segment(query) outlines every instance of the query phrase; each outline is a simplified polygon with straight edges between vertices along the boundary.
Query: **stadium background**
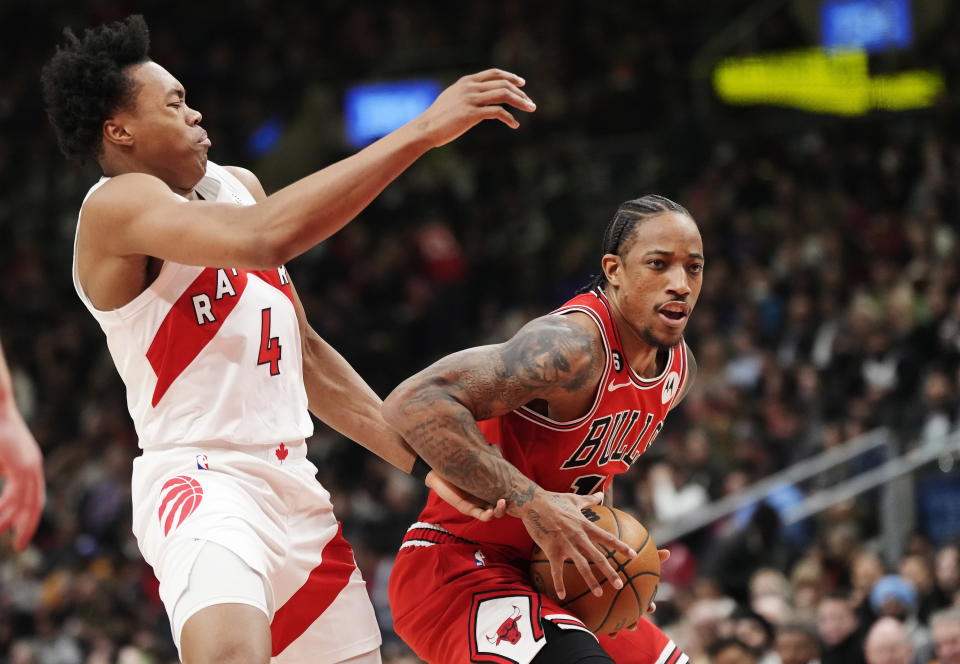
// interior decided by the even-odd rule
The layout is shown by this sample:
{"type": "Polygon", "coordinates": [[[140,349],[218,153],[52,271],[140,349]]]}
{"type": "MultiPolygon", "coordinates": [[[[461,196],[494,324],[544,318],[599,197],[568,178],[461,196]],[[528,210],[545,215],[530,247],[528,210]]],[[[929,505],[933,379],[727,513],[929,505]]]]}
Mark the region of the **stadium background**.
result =
{"type": "MultiPolygon", "coordinates": [[[[687,336],[699,359],[700,375],[693,392],[617,490],[616,502],[650,524],[666,523],[767,475],[880,426],[888,428],[900,453],[936,444],[960,423],[960,137],[957,130],[960,6],[916,0],[913,45],[872,55],[869,64],[881,72],[920,67],[940,71],[948,85],[930,108],[844,117],[763,106],[725,106],[715,97],[702,67],[720,56],[776,52],[818,44],[814,2],[536,2],[469,0],[457,3],[143,3],[104,1],[87,3],[3,2],[0,12],[0,267],[0,334],[12,362],[18,399],[45,453],[49,500],[40,529],[26,554],[0,553],[0,662],[163,662],[176,660],[151,571],[141,560],[130,532],[129,475],[136,444],[119,380],[99,331],[74,294],[70,277],[72,238],[79,203],[98,172],[63,161],[43,112],[37,77],[65,24],[76,30],[142,10],[152,30],[152,56],[183,81],[214,142],[213,160],[254,169],[269,191],[352,152],[343,139],[342,95],[355,82],[431,77],[445,84],[465,73],[496,65],[522,74],[539,109],[515,133],[490,122],[419,161],[344,231],[289,266],[314,327],[347,357],[380,394],[445,352],[507,338],[521,323],[563,302],[596,270],[601,232],[619,202],[653,191],[685,203],[701,226],[707,254],[704,288],[687,336]]],[[[780,528],[776,508],[749,508],[682,539],[656,616],[696,662],[707,661],[704,650],[754,609],[774,623],[814,618],[819,597],[835,591],[851,594],[863,628],[874,618],[869,593],[881,573],[902,574],[918,587],[910,608],[917,641],[931,609],[957,602],[958,488],[954,458],[947,453],[912,474],[915,529],[896,551],[884,546],[877,491],[841,503],[796,526],[780,528]]],[[[420,508],[423,492],[408,478],[320,425],[311,450],[366,576],[385,631],[387,662],[412,662],[391,633],[384,585],[402,532],[420,508]]],[[[788,504],[886,460],[866,454],[779,494],[788,504]]]]}

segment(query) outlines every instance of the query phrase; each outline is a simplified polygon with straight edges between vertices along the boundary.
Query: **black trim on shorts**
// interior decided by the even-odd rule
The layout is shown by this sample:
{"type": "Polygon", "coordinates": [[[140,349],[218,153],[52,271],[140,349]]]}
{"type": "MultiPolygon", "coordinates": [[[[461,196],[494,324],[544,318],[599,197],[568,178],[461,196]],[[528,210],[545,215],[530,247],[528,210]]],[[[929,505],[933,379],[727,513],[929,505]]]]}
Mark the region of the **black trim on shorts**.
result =
{"type": "Polygon", "coordinates": [[[548,620],[543,620],[542,623],[547,643],[533,659],[530,664],[616,664],[612,658],[605,652],[597,640],[592,634],[579,630],[565,630],[561,629],[548,620]]]}

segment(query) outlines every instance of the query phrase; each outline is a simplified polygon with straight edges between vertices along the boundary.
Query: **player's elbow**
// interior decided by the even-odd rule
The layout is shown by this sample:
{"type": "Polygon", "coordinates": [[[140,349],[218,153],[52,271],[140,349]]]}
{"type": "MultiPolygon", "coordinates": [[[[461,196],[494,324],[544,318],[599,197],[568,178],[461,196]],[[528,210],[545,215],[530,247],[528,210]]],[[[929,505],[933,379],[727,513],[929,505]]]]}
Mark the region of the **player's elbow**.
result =
{"type": "Polygon", "coordinates": [[[246,226],[250,231],[245,239],[248,251],[259,269],[271,269],[280,267],[302,253],[303,249],[296,234],[290,231],[288,226],[271,217],[263,205],[259,204],[246,208],[245,212],[250,215],[250,221],[246,226]]]}
{"type": "Polygon", "coordinates": [[[424,414],[430,410],[433,399],[431,394],[427,391],[417,375],[408,379],[395,388],[384,401],[381,410],[381,414],[389,426],[402,435],[406,435],[416,427],[424,414]]]}
{"type": "Polygon", "coordinates": [[[292,247],[291,241],[281,233],[271,229],[264,229],[259,232],[251,234],[246,240],[245,252],[248,257],[247,261],[252,269],[266,270],[278,268],[288,262],[298,254],[292,247]]]}
{"type": "Polygon", "coordinates": [[[409,398],[409,392],[405,382],[393,390],[383,402],[381,409],[381,414],[387,424],[394,430],[402,434],[406,428],[407,418],[405,415],[403,405],[409,398]]]}

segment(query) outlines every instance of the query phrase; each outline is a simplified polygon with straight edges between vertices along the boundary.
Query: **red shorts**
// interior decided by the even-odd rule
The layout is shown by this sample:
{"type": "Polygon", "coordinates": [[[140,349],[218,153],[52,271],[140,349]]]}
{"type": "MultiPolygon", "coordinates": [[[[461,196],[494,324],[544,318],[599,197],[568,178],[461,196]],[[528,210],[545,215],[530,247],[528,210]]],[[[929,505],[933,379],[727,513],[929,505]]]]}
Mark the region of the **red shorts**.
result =
{"type": "MultiPolygon", "coordinates": [[[[472,543],[431,528],[411,528],[399,552],[390,577],[389,596],[394,622],[394,630],[422,659],[431,664],[529,664],[547,642],[541,622],[547,619],[561,629],[589,632],[581,621],[547,597],[533,590],[527,571],[527,562],[502,547],[472,543]]],[[[686,664],[688,658],[651,622],[642,619],[636,632],[621,631],[617,639],[601,636],[599,642],[617,664],[686,664]]]]}

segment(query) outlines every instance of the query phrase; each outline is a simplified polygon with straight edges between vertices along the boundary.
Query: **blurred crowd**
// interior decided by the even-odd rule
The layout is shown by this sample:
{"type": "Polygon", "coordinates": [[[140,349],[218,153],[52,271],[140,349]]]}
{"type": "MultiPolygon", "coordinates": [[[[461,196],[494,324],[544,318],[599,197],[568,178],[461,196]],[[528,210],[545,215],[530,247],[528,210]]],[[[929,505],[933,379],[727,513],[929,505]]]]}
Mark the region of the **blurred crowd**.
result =
{"type": "MultiPolygon", "coordinates": [[[[66,24],[78,30],[140,9],[153,28],[153,57],[181,79],[213,140],[212,159],[253,168],[270,190],[346,155],[337,100],[349,82],[429,74],[444,81],[494,64],[519,72],[540,109],[515,132],[490,124],[423,158],[344,231],[289,266],[314,327],[384,396],[405,377],[450,351],[505,339],[523,323],[565,302],[598,268],[601,233],[619,202],[654,191],[684,203],[701,226],[707,256],[704,287],[686,336],[700,363],[697,384],[646,455],[616,485],[616,503],[650,525],[669,523],[782,468],[881,426],[892,431],[899,452],[936,444],[960,424],[960,102],[955,89],[930,110],[836,121],[770,109],[726,109],[697,95],[691,72],[699,50],[730,17],[753,3],[571,3],[560,7],[514,1],[421,2],[375,9],[340,1],[319,8],[248,0],[240,5],[101,2],[51,11],[37,2],[0,6],[0,37],[14,67],[0,69],[0,333],[10,357],[18,399],[46,455],[48,505],[34,545],[23,555],[0,554],[0,664],[157,663],[177,660],[151,569],[141,560],[130,531],[130,464],[138,449],[120,383],[99,329],[74,294],[70,276],[73,233],[79,204],[98,172],[62,160],[44,117],[38,90],[39,69],[66,24]],[[248,139],[268,121],[283,127],[280,142],[264,155],[248,139]]],[[[940,664],[960,664],[957,530],[920,527],[901,551],[880,550],[875,496],[838,505],[808,522],[784,528],[776,498],[674,542],[654,617],[696,662],[928,664],[941,641],[940,664]],[[870,648],[898,659],[870,659],[870,648]]],[[[392,555],[423,502],[423,487],[319,424],[310,451],[357,554],[384,629],[386,662],[416,663],[392,633],[385,591],[392,555]]],[[[960,8],[952,7],[910,57],[960,81],[960,44],[947,28],[960,22],[960,8]]],[[[748,53],[798,46],[817,40],[790,13],[774,16],[737,46],[748,53]]],[[[854,462],[780,494],[783,505],[849,477],[854,462]]],[[[925,473],[956,481],[952,459],[925,473]]]]}

